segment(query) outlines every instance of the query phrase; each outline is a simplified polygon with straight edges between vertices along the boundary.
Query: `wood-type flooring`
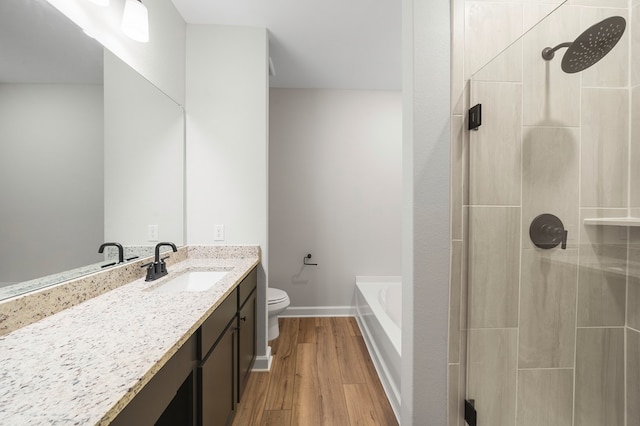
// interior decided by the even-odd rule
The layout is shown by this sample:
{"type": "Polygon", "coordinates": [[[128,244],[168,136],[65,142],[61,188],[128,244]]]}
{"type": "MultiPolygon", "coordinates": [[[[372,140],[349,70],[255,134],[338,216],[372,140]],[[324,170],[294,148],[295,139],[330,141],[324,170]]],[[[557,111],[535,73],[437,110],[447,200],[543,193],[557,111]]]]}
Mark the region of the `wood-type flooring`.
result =
{"type": "Polygon", "coordinates": [[[279,320],[280,336],[271,343],[273,359],[270,372],[251,372],[242,401],[237,408],[233,426],[341,426],[374,425],[390,426],[398,424],[383,389],[369,355],[355,318],[351,317],[321,317],[317,318],[283,318],[279,320]]]}

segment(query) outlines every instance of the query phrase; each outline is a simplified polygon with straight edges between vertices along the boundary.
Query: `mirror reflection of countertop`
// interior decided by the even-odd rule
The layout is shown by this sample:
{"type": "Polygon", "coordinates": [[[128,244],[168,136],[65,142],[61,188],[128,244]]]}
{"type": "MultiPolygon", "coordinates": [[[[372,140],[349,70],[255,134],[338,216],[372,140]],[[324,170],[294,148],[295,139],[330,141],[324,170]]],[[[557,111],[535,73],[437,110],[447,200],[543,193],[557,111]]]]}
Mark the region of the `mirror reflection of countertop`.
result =
{"type": "Polygon", "coordinates": [[[188,259],[170,267],[169,275],[153,282],[146,282],[142,278],[22,328],[0,338],[0,424],[108,424],[178,350],[224,299],[259,262],[259,254],[253,257],[214,259],[188,259]],[[149,290],[189,269],[208,270],[229,270],[228,274],[209,290],[202,292],[167,293],[149,290]]]}
{"type": "Polygon", "coordinates": [[[12,284],[0,287],[0,300],[7,299],[54,285],[75,278],[85,276],[89,274],[101,271],[102,267],[106,262],[100,262],[94,264],[85,266],[62,272],[31,280],[12,284]]]}

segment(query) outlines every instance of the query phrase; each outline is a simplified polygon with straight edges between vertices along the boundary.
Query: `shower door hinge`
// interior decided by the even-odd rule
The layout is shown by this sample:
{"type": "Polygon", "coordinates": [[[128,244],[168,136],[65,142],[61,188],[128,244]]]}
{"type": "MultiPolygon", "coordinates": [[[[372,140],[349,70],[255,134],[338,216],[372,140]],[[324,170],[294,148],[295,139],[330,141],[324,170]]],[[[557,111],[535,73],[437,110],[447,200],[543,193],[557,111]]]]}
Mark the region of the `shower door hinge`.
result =
{"type": "Polygon", "coordinates": [[[468,130],[478,130],[482,123],[482,109],[481,104],[477,104],[468,110],[468,130]]]}
{"type": "Polygon", "coordinates": [[[470,426],[477,426],[477,413],[475,408],[474,407],[475,400],[471,399],[472,400],[465,400],[465,405],[464,416],[466,423],[470,426]]]}

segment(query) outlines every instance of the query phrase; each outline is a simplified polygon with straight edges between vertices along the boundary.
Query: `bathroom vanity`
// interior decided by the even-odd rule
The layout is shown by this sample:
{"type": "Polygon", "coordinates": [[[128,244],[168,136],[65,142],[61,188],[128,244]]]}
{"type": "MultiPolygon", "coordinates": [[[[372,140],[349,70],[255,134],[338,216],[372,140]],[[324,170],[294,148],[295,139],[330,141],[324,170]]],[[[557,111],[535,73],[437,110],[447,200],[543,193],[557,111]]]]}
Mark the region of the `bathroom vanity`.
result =
{"type": "Polygon", "coordinates": [[[227,424],[232,418],[256,354],[256,295],[259,249],[255,255],[238,258],[199,258],[198,253],[190,251],[187,260],[172,265],[167,276],[152,282],[146,282],[141,278],[15,331],[0,338],[0,394],[0,423],[13,424],[33,423],[117,424],[227,424]],[[195,271],[227,271],[226,275],[207,291],[158,291],[164,284],[184,272],[195,271]]]}
{"type": "Polygon", "coordinates": [[[230,423],[241,396],[241,389],[255,359],[256,326],[255,322],[257,273],[255,267],[222,302],[178,351],[125,408],[111,424],[116,425],[147,424],[172,425],[222,425],[230,423]]]}

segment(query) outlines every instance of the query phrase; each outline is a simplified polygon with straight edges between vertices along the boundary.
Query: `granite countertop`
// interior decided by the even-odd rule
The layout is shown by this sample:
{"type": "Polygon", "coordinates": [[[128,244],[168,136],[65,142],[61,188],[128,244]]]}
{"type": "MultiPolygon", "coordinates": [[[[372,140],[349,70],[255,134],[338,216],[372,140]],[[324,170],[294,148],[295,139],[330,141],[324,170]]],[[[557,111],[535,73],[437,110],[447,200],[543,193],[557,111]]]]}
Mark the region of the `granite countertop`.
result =
{"type": "Polygon", "coordinates": [[[0,338],[0,424],[108,424],[177,351],[213,311],[260,260],[256,257],[228,259],[188,259],[169,267],[169,275],[153,282],[137,280],[15,331],[0,338]],[[148,291],[184,271],[197,268],[211,270],[231,270],[224,278],[208,291],[196,292],[165,293],[148,291]]]}

